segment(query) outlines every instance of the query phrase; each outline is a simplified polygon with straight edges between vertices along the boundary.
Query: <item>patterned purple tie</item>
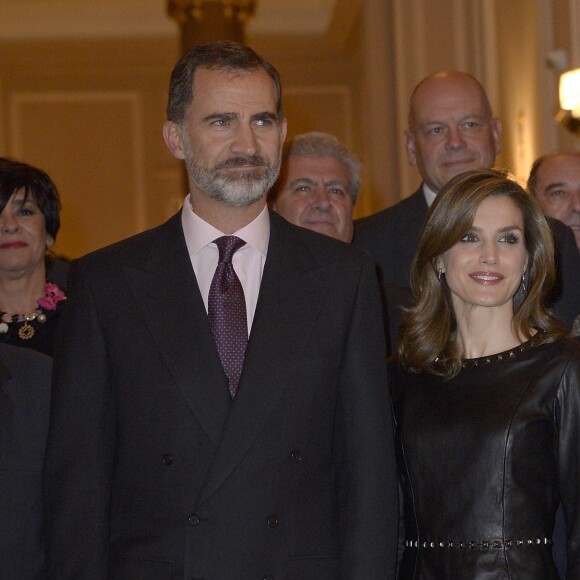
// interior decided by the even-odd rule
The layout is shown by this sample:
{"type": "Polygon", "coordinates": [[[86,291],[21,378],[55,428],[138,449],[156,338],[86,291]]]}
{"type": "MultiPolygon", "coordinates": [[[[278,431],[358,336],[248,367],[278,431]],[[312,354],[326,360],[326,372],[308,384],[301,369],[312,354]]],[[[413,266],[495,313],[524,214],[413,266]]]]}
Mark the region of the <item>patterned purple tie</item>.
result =
{"type": "Polygon", "coordinates": [[[219,250],[219,262],[210,286],[208,302],[208,315],[222,365],[229,381],[229,388],[232,400],[235,396],[242,370],[245,352],[248,338],[246,306],[243,288],[232,264],[232,258],[234,253],[246,243],[236,236],[224,236],[214,240],[219,250]]]}

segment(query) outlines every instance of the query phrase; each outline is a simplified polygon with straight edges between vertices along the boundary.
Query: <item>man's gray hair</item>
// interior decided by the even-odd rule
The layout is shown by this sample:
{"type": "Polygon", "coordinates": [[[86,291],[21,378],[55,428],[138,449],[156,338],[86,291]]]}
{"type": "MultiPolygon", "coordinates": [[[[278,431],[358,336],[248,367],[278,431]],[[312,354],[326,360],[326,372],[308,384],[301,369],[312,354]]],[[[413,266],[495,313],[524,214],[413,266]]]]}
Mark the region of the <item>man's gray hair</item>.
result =
{"type": "MultiPolygon", "coordinates": [[[[349,193],[354,204],[358,197],[362,182],[360,174],[362,166],[360,161],[343,146],[335,136],[321,132],[311,132],[298,135],[286,144],[283,150],[282,164],[291,156],[317,157],[326,156],[333,157],[343,164],[347,171],[349,180],[349,193]]],[[[275,197],[277,197],[277,192],[273,192],[275,197]]]]}

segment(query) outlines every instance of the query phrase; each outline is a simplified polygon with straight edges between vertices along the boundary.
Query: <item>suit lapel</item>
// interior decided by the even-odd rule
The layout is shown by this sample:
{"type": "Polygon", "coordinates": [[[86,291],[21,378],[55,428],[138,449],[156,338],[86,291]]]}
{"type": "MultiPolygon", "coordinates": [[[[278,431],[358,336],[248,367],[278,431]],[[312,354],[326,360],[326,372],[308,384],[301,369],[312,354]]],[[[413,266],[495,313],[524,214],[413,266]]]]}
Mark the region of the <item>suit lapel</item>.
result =
{"type": "Polygon", "coordinates": [[[246,454],[266,424],[292,379],[297,363],[303,359],[302,352],[330,285],[328,279],[322,270],[332,268],[327,263],[316,263],[316,257],[310,255],[306,247],[300,248],[301,239],[293,234],[293,228],[276,215],[271,215],[271,233],[266,263],[239,388],[224,427],[222,439],[198,502],[203,503],[215,492],[246,454]]]}
{"type": "Polygon", "coordinates": [[[132,262],[124,267],[128,283],[150,331],[153,342],[163,357],[168,370],[199,423],[216,446],[219,442],[224,422],[231,404],[226,377],[221,365],[203,302],[187,250],[181,224],[181,213],[177,215],[158,229],[159,235],[155,239],[155,245],[150,248],[148,257],[144,261],[132,262]]]}
{"type": "Polygon", "coordinates": [[[230,399],[226,377],[221,365],[203,302],[191,264],[182,231],[180,213],[158,229],[159,234],[145,259],[141,256],[124,266],[127,281],[149,329],[154,345],[161,354],[170,374],[199,423],[217,448],[215,456],[198,501],[202,504],[216,491],[244,457],[268,421],[293,377],[298,362],[303,359],[302,352],[330,286],[330,266],[311,253],[302,237],[296,235],[294,227],[275,215],[271,215],[270,243],[253,324],[238,392],[234,401],[230,399]]]}

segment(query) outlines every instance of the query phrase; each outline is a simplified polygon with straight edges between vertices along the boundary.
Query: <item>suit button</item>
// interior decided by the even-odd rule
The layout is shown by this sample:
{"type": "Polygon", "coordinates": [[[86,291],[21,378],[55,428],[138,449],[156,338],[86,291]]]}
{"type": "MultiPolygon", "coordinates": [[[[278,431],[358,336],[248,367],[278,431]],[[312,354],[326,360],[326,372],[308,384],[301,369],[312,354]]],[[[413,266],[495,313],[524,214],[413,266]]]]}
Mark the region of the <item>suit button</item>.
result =
{"type": "Polygon", "coordinates": [[[290,457],[293,462],[298,464],[299,463],[303,460],[302,459],[301,453],[299,449],[298,449],[291,452],[290,457]]]}
{"type": "Polygon", "coordinates": [[[267,523],[270,528],[274,528],[277,527],[278,523],[278,520],[276,516],[271,516],[267,518],[267,523]]]}
{"type": "Polygon", "coordinates": [[[164,454],[162,458],[162,463],[167,466],[171,465],[173,462],[173,457],[169,454],[164,454]]]}
{"type": "Polygon", "coordinates": [[[188,520],[191,526],[196,526],[200,523],[200,519],[195,515],[191,515],[188,520]]]}

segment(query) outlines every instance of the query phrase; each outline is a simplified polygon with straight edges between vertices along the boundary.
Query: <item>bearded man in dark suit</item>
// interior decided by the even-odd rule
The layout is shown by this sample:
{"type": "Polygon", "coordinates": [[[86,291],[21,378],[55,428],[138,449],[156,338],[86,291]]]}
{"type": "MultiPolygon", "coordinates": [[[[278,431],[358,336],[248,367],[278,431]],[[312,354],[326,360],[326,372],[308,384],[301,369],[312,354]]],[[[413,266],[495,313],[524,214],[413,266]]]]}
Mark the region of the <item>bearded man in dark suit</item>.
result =
{"type": "Polygon", "coordinates": [[[292,225],[267,210],[264,196],[278,175],[282,143],[286,133],[278,72],[251,49],[227,41],[194,47],[173,69],[164,137],[171,154],[186,162],[190,191],[181,211],[164,225],[73,262],[70,277],[70,304],[57,350],[51,420],[45,466],[48,577],[52,579],[229,580],[315,578],[319,580],[394,578],[397,537],[397,491],[378,288],[372,260],[358,249],[292,225]]]}
{"type": "MultiPolygon", "coordinates": [[[[440,189],[453,177],[466,170],[492,167],[501,149],[502,126],[500,120],[494,116],[487,96],[481,84],[473,76],[457,71],[441,71],[429,75],[418,84],[411,96],[409,108],[409,125],[404,137],[409,163],[417,168],[423,180],[418,190],[392,207],[355,222],[354,244],[370,252],[375,258],[380,279],[386,283],[408,287],[411,266],[429,207],[440,189]]],[[[558,283],[551,296],[551,305],[559,318],[569,329],[580,309],[580,255],[575,245],[573,231],[560,221],[549,218],[556,244],[558,269],[558,283]]]]}

